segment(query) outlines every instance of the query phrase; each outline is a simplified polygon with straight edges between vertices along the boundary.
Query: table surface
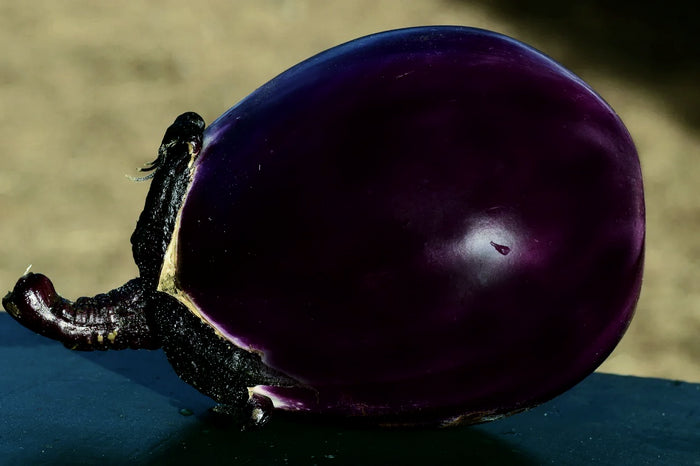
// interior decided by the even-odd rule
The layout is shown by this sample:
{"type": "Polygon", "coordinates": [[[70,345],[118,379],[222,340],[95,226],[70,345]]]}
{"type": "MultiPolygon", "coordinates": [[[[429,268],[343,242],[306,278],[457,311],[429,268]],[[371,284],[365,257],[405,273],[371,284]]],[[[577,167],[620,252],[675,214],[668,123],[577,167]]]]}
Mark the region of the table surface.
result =
{"type": "Polygon", "coordinates": [[[0,464],[188,464],[193,463],[259,465],[350,465],[419,464],[537,465],[541,464],[588,465],[700,465],[700,385],[675,381],[595,373],[573,389],[540,407],[505,419],[481,425],[447,429],[384,429],[312,422],[295,416],[277,416],[261,431],[243,432],[221,424],[208,410],[214,403],[177,378],[161,351],[73,352],[57,343],[31,333],[12,320],[6,313],[0,313],[0,464]]]}

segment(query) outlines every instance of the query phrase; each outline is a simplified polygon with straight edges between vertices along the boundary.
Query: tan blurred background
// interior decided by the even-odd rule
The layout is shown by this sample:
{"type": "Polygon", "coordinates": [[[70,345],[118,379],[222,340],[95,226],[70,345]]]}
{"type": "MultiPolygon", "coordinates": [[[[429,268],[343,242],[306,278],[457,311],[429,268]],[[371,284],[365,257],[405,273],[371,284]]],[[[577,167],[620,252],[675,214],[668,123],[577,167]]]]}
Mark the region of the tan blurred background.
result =
{"type": "Polygon", "coordinates": [[[101,2],[92,0],[12,2],[0,0],[0,139],[4,144],[0,163],[0,291],[9,290],[28,265],[53,278],[59,292],[70,298],[106,291],[137,275],[131,256],[129,238],[142,207],[149,183],[133,183],[124,176],[154,157],[165,128],[183,111],[196,110],[209,122],[261,84],[310,55],[352,38],[386,29],[427,24],[457,24],[487,28],[511,35],[546,52],[589,81],[620,114],[638,145],[645,178],[648,222],[646,278],[637,314],[623,342],[602,367],[604,371],[700,382],[700,199],[697,192],[700,181],[700,110],[698,37],[689,5],[657,10],[621,2],[405,0],[306,0],[101,2]]]}

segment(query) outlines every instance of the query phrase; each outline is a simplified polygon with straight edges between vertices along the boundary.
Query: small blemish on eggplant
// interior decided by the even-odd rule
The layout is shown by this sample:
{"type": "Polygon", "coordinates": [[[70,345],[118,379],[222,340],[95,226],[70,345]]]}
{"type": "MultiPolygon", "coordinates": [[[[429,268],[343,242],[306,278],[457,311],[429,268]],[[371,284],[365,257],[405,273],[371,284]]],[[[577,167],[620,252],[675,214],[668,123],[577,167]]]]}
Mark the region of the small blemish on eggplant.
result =
{"type": "Polygon", "coordinates": [[[505,245],[498,244],[492,241],[490,241],[491,246],[493,246],[496,250],[496,251],[505,256],[509,254],[511,250],[511,248],[505,245]]]}

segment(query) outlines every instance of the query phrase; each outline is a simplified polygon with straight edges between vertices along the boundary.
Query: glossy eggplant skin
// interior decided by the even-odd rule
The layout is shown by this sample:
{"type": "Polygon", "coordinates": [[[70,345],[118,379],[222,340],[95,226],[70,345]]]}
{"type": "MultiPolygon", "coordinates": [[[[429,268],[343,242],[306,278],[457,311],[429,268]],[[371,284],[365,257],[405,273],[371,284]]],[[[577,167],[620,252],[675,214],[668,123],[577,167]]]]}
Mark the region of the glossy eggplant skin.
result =
{"type": "Polygon", "coordinates": [[[277,408],[344,415],[383,415],[427,413],[444,418],[461,414],[475,421],[527,408],[560,394],[592,372],[616,346],[631,320],[641,287],[645,228],[642,180],[638,156],[629,134],[615,112],[582,80],[540,52],[510,38],[483,30],[460,27],[422,27],[375,34],[335,47],[295,66],[252,93],[208,127],[176,232],[175,280],[184,299],[225,337],[242,348],[259,352],[266,364],[306,384],[308,389],[258,386],[253,391],[271,396],[277,408]]]}

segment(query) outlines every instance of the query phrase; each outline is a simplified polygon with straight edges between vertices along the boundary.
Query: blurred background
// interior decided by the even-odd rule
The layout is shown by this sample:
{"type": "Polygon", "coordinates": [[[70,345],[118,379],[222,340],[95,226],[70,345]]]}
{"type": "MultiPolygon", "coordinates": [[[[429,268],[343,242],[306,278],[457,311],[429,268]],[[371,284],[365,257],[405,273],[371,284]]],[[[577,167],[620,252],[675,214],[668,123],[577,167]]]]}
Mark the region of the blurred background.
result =
{"type": "Polygon", "coordinates": [[[620,346],[599,370],[700,382],[700,110],[700,41],[690,2],[675,1],[641,3],[592,1],[438,0],[250,0],[115,2],[34,0],[30,2],[0,2],[0,137],[5,147],[0,158],[0,287],[5,294],[29,265],[52,278],[59,292],[70,298],[106,291],[137,275],[128,241],[143,205],[149,183],[131,183],[124,174],[137,175],[136,168],[154,159],[164,131],[178,114],[188,110],[197,111],[209,122],[273,76],[311,55],[345,41],[380,30],[427,24],[457,24],[491,29],[517,38],[547,53],[584,78],[616,109],[630,130],[640,153],[645,180],[648,223],[645,281],[636,316],[620,346]]]}

